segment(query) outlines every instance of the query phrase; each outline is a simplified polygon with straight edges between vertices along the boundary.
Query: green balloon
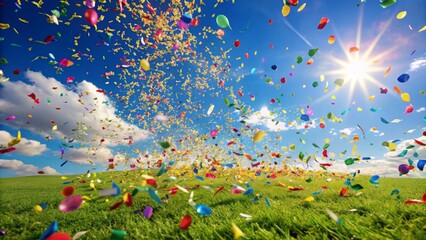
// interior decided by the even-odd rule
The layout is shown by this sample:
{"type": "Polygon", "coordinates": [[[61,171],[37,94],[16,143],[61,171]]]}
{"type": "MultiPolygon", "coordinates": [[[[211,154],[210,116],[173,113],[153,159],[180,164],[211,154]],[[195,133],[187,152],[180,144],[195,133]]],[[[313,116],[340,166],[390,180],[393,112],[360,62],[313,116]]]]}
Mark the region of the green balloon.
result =
{"type": "Polygon", "coordinates": [[[226,16],[221,14],[216,17],[216,22],[218,26],[222,28],[227,28],[228,26],[231,30],[232,29],[230,25],[229,21],[226,16]]]}

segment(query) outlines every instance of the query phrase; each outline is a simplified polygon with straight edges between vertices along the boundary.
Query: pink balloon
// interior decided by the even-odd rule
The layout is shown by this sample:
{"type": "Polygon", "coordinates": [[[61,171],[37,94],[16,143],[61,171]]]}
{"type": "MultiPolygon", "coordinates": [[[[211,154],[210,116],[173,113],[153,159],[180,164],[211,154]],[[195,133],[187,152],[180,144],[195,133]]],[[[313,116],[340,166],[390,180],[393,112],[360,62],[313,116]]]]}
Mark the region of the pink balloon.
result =
{"type": "Polygon", "coordinates": [[[96,25],[98,22],[98,16],[97,12],[93,9],[89,9],[85,11],[85,15],[84,15],[86,20],[92,25],[96,25]]]}
{"type": "Polygon", "coordinates": [[[68,212],[73,211],[79,208],[81,205],[83,201],[82,197],[79,195],[73,195],[68,197],[61,202],[59,206],[59,210],[63,212],[68,212]]]}

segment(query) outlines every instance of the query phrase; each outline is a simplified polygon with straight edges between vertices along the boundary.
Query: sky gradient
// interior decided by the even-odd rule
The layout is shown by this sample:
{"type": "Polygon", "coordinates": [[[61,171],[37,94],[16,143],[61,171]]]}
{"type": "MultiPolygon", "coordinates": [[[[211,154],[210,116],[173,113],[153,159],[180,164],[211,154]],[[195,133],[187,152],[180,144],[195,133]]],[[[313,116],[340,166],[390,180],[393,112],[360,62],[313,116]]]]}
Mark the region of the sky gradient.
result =
{"type": "Polygon", "coordinates": [[[0,154],[0,177],[43,174],[71,174],[98,171],[158,167],[163,161],[178,168],[188,165],[210,167],[215,160],[225,166],[240,167],[286,165],[315,171],[328,162],[327,171],[348,173],[357,171],[386,177],[401,176],[398,167],[402,164],[412,165],[407,177],[426,177],[420,166],[426,158],[426,72],[426,31],[422,31],[426,23],[426,2],[413,0],[399,1],[385,8],[377,1],[299,1],[297,6],[288,5],[290,13],[283,17],[283,1],[226,1],[219,3],[212,1],[129,1],[121,7],[118,1],[96,1],[94,9],[98,14],[98,22],[95,27],[84,18],[88,8],[84,2],[48,1],[40,4],[22,0],[18,2],[3,1],[0,7],[0,51],[2,76],[0,82],[0,150],[8,149],[8,143],[21,132],[22,138],[13,151],[0,154]],[[230,27],[219,26],[216,18],[220,15],[227,17],[230,27]],[[157,143],[167,141],[172,145],[165,150],[157,143]],[[183,14],[190,14],[191,24],[185,24],[183,14]],[[257,142],[254,137],[258,131],[266,135],[257,142]],[[323,17],[327,23],[321,30],[320,22],[323,17]],[[347,165],[346,159],[355,159],[355,163],[347,165]]]}

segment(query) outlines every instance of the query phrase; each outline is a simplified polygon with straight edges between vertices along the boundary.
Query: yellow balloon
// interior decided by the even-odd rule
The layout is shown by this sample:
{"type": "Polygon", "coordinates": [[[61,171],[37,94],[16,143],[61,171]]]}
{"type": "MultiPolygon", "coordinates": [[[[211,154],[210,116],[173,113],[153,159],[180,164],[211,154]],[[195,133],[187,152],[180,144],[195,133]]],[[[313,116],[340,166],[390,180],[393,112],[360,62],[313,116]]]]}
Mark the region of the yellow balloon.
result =
{"type": "Polygon", "coordinates": [[[148,60],[146,59],[142,59],[140,62],[140,66],[144,71],[148,71],[150,68],[150,64],[148,60]]]}
{"type": "Polygon", "coordinates": [[[282,15],[285,17],[289,15],[290,11],[290,7],[288,5],[284,5],[282,8],[282,15]]]}
{"type": "Polygon", "coordinates": [[[410,95],[407,93],[403,93],[399,96],[401,96],[402,101],[406,102],[410,102],[410,95]]]}

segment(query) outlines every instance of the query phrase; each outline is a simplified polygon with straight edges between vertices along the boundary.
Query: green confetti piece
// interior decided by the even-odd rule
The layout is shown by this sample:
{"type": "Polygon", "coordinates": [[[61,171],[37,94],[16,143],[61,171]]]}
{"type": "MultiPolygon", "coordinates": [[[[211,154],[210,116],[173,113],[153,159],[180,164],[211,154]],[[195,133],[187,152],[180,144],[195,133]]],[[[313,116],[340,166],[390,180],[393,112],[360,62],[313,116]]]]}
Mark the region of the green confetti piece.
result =
{"type": "Polygon", "coordinates": [[[299,65],[303,60],[303,58],[299,56],[296,58],[296,61],[299,65]]]}
{"type": "Polygon", "coordinates": [[[225,97],[224,99],[224,103],[228,106],[229,106],[229,100],[225,97]]]}
{"type": "Polygon", "coordinates": [[[314,49],[310,49],[308,53],[309,56],[312,57],[316,54],[319,49],[320,48],[316,48],[314,49]]]}
{"type": "Polygon", "coordinates": [[[3,64],[8,64],[8,62],[6,58],[0,58],[0,63],[3,64]]]}
{"type": "Polygon", "coordinates": [[[335,84],[341,87],[343,85],[344,81],[344,79],[336,79],[334,82],[335,84]]]}
{"type": "Polygon", "coordinates": [[[400,190],[396,189],[395,189],[391,191],[391,195],[395,195],[400,193],[400,190]]]}
{"type": "Polygon", "coordinates": [[[358,184],[354,184],[356,185],[352,185],[351,188],[356,191],[359,190],[363,189],[362,185],[358,184]]]}
{"type": "Polygon", "coordinates": [[[396,3],[396,0],[381,0],[380,3],[380,5],[383,7],[381,8],[386,8],[396,3]]]}
{"type": "Polygon", "coordinates": [[[354,164],[354,159],[353,158],[349,158],[345,160],[345,164],[347,165],[351,165],[354,164]]]}
{"type": "Polygon", "coordinates": [[[163,142],[159,142],[159,145],[164,149],[166,149],[170,147],[172,145],[168,142],[167,141],[163,142]]]}
{"type": "Polygon", "coordinates": [[[110,240],[124,240],[125,237],[127,233],[125,231],[119,230],[112,230],[112,232],[110,240]]]}

